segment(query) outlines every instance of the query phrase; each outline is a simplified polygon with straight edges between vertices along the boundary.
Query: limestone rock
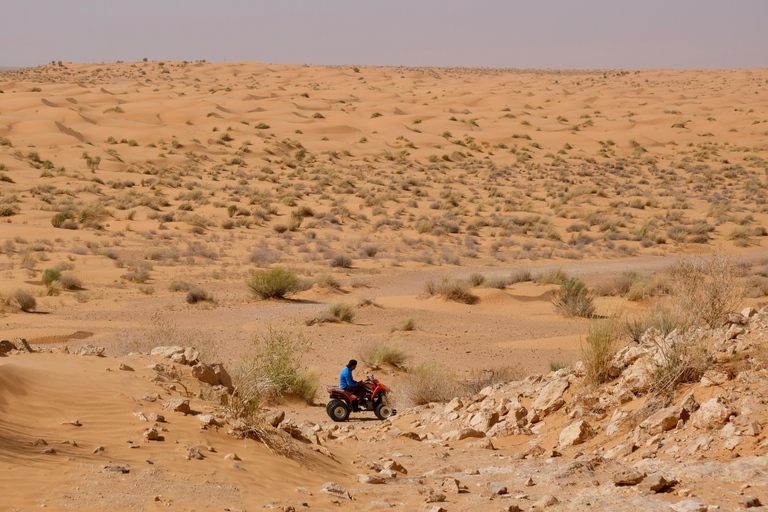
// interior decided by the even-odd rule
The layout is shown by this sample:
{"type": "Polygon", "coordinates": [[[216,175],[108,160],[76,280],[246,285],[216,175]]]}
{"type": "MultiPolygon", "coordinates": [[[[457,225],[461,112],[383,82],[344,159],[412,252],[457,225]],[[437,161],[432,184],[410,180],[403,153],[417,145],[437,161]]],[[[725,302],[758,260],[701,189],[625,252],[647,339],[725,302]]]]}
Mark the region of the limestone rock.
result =
{"type": "Polygon", "coordinates": [[[193,365],[198,362],[199,352],[192,347],[166,346],[159,347],[156,347],[151,350],[151,355],[165,358],[177,363],[187,365],[193,365]]]}
{"type": "Polygon", "coordinates": [[[87,356],[104,357],[104,353],[105,349],[104,347],[98,347],[90,344],[86,344],[78,349],[77,354],[83,356],[87,356]]]}
{"type": "Polygon", "coordinates": [[[474,414],[469,421],[469,426],[474,429],[479,431],[486,432],[497,423],[499,419],[499,415],[497,411],[485,409],[474,414]]]}
{"type": "Polygon", "coordinates": [[[242,459],[236,454],[234,453],[229,453],[224,456],[224,459],[239,461],[242,459]]]}
{"type": "Polygon", "coordinates": [[[727,329],[725,336],[725,340],[732,340],[746,332],[745,328],[740,325],[734,324],[727,329]]]}
{"type": "Polygon", "coordinates": [[[157,430],[153,428],[150,428],[145,430],[143,434],[143,438],[148,441],[157,440],[158,440],[159,436],[159,434],[157,430]]]}
{"type": "Polygon", "coordinates": [[[545,495],[534,503],[533,507],[538,510],[539,509],[543,509],[555,505],[559,502],[557,498],[551,495],[545,495]]]}
{"type": "Polygon", "coordinates": [[[646,433],[652,436],[658,434],[674,429],[681,418],[686,419],[688,414],[684,415],[682,407],[670,407],[659,410],[641,423],[640,426],[646,433]]]}
{"type": "Polygon", "coordinates": [[[559,437],[559,442],[560,446],[570,446],[580,444],[584,442],[592,436],[594,432],[590,425],[585,420],[580,420],[573,423],[562,430],[559,437]]]}
{"type": "Polygon", "coordinates": [[[341,498],[352,499],[349,493],[345,488],[334,482],[327,482],[320,488],[320,493],[327,494],[341,498]]]}
{"type": "Polygon", "coordinates": [[[565,404],[563,396],[564,392],[568,389],[570,382],[566,379],[558,379],[550,382],[543,388],[532,404],[532,408],[538,412],[541,418],[556,411],[565,404]]]}
{"type": "Polygon", "coordinates": [[[676,512],[707,512],[708,508],[707,505],[697,502],[693,500],[685,500],[676,504],[670,505],[670,508],[676,512]]]}
{"type": "Polygon", "coordinates": [[[264,421],[269,425],[273,427],[277,427],[285,418],[285,412],[281,410],[277,410],[269,413],[264,416],[264,421]]]}
{"type": "Polygon", "coordinates": [[[358,482],[365,484],[382,484],[385,482],[384,478],[375,475],[359,474],[357,477],[358,482]]]}
{"type": "Polygon", "coordinates": [[[119,370],[124,371],[134,371],[134,369],[130,366],[124,363],[120,363],[119,368],[119,370]]]}
{"type": "Polygon", "coordinates": [[[698,428],[703,429],[718,429],[723,427],[727,422],[732,412],[730,405],[722,397],[716,397],[708,400],[702,404],[699,409],[693,417],[693,425],[698,428]]]}
{"type": "Polygon", "coordinates": [[[383,463],[383,468],[387,470],[391,470],[399,473],[406,474],[408,473],[407,469],[398,462],[391,460],[383,463]]]}
{"type": "Polygon", "coordinates": [[[704,374],[701,379],[701,383],[702,387],[721,386],[733,378],[732,373],[726,369],[710,368],[704,374]]]}
{"type": "Polygon", "coordinates": [[[660,492],[676,483],[674,480],[669,480],[660,474],[657,473],[646,476],[640,484],[640,488],[643,490],[653,492],[660,492]]]}
{"type": "Polygon", "coordinates": [[[459,441],[468,438],[472,437],[479,438],[485,437],[485,433],[468,427],[463,427],[463,428],[445,433],[441,438],[445,441],[459,441]]]}
{"type": "Polygon", "coordinates": [[[29,344],[26,339],[20,338],[16,338],[11,342],[15,349],[21,352],[26,352],[30,353],[34,352],[34,351],[29,344]]]}
{"type": "Polygon", "coordinates": [[[615,485],[635,485],[643,481],[644,474],[634,468],[627,466],[625,466],[613,474],[613,481],[615,485]]]}
{"type": "Polygon", "coordinates": [[[179,412],[187,414],[191,411],[189,399],[174,398],[176,399],[170,399],[163,404],[163,409],[175,412],[179,412]]]}
{"type": "Polygon", "coordinates": [[[747,307],[741,311],[741,315],[746,318],[751,318],[756,315],[757,315],[758,311],[753,307],[747,307]]]}
{"type": "Polygon", "coordinates": [[[488,484],[488,488],[491,493],[495,495],[503,495],[508,493],[508,489],[503,483],[499,482],[491,482],[488,484]]]}

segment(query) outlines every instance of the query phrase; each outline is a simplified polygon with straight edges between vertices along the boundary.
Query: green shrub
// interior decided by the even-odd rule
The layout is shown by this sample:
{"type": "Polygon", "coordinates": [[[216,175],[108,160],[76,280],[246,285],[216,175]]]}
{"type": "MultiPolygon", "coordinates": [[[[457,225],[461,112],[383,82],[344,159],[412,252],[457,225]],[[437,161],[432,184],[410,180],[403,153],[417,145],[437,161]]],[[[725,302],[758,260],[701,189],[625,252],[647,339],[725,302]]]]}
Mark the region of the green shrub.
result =
{"type": "Polygon", "coordinates": [[[44,284],[48,285],[55,281],[59,280],[61,276],[61,272],[58,270],[53,268],[49,268],[44,271],[42,279],[44,284]]]}
{"type": "Polygon", "coordinates": [[[62,223],[67,220],[65,216],[59,213],[59,214],[54,215],[51,220],[53,227],[57,228],[61,227],[62,223]]]}
{"type": "Polygon", "coordinates": [[[580,279],[574,277],[568,279],[563,282],[559,290],[554,291],[552,301],[557,311],[566,316],[584,317],[588,318],[594,316],[595,310],[592,299],[586,286],[580,279]]]}
{"type": "Polygon", "coordinates": [[[247,281],[247,285],[256,296],[262,299],[282,299],[288,294],[295,293],[301,289],[301,284],[298,278],[294,272],[278,267],[268,270],[262,271],[258,271],[252,274],[247,281]]]}

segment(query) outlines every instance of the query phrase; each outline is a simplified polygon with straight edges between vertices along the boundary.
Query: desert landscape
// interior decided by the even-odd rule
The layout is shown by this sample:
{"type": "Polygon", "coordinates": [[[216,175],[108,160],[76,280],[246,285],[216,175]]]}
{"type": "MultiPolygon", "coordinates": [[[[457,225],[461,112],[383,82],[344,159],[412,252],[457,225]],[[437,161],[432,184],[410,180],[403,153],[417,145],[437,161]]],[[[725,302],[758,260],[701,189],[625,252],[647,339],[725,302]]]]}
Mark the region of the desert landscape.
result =
{"type": "Polygon", "coordinates": [[[0,72],[0,465],[0,511],[38,508],[90,510],[495,510],[759,510],[768,500],[768,405],[768,253],[768,70],[546,70],[285,65],[145,61],[92,64],[56,63],[0,72]],[[327,389],[350,358],[358,358],[357,380],[372,373],[393,390],[389,397],[398,414],[382,421],[364,411],[339,424],[326,415],[327,389]]]}

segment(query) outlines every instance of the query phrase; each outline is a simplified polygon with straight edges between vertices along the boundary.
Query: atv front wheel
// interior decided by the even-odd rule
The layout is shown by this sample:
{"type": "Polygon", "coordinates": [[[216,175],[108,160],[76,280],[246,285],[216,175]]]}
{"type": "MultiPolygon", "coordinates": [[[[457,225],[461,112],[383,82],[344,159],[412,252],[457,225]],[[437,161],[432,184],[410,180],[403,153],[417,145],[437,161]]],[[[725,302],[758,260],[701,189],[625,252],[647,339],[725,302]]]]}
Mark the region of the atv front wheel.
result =
{"type": "Polygon", "coordinates": [[[333,421],[338,422],[342,422],[346,421],[349,417],[351,411],[348,405],[344,401],[337,399],[335,399],[330,401],[327,405],[327,412],[329,416],[333,421]]]}
{"type": "Polygon", "coordinates": [[[386,403],[382,401],[376,405],[376,407],[374,411],[377,418],[381,420],[384,420],[394,415],[395,411],[391,406],[386,403]]]}

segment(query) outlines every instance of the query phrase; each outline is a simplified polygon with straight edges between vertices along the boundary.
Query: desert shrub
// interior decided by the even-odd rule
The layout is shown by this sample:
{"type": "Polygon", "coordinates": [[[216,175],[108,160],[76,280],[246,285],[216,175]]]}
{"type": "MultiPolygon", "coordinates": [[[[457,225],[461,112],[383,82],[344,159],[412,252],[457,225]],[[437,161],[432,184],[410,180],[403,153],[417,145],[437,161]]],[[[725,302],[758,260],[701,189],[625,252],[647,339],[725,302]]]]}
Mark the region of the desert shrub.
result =
{"type": "Polygon", "coordinates": [[[304,368],[298,373],[294,382],[290,389],[290,394],[304,400],[307,404],[312,405],[318,390],[321,373],[319,369],[315,368],[304,368]]]}
{"type": "Polygon", "coordinates": [[[620,275],[613,278],[608,281],[595,286],[594,291],[597,296],[621,296],[626,294],[634,284],[642,279],[638,273],[629,271],[631,272],[624,272],[620,275]]]}
{"type": "Polygon", "coordinates": [[[639,278],[632,283],[626,292],[626,299],[632,301],[641,301],[647,298],[667,294],[671,291],[669,281],[669,276],[661,274],[646,278],[639,278]]]}
{"type": "Polygon", "coordinates": [[[298,278],[294,272],[279,267],[268,270],[255,272],[247,279],[247,285],[254,295],[262,299],[279,299],[283,298],[288,294],[294,293],[300,290],[301,284],[298,278]]]}
{"type": "Polygon", "coordinates": [[[136,283],[143,284],[150,278],[149,272],[145,270],[139,269],[131,270],[122,277],[128,281],[136,283]]]}
{"type": "Polygon", "coordinates": [[[335,255],[331,261],[330,266],[336,268],[351,268],[353,263],[351,258],[346,255],[335,255]]]}
{"type": "Polygon", "coordinates": [[[354,319],[355,313],[353,305],[341,302],[337,302],[330,305],[328,309],[321,315],[320,320],[323,321],[329,321],[327,320],[351,323],[354,319]]]}
{"type": "Polygon", "coordinates": [[[553,295],[552,300],[556,310],[565,316],[588,317],[594,316],[595,310],[593,300],[585,284],[579,278],[568,278],[553,295]]]}
{"type": "Polygon", "coordinates": [[[374,245],[367,245],[369,246],[365,246],[361,251],[361,254],[365,257],[372,258],[376,256],[376,255],[379,251],[378,247],[374,245]]]}
{"type": "Polygon", "coordinates": [[[404,320],[400,327],[400,330],[405,331],[412,331],[416,330],[416,317],[412,316],[410,316],[404,320]]]}
{"type": "Polygon", "coordinates": [[[67,220],[65,216],[59,213],[53,216],[51,222],[53,227],[57,228],[61,227],[62,223],[66,221],[67,220]]]}
{"type": "Polygon", "coordinates": [[[693,258],[680,261],[672,268],[671,273],[670,285],[679,318],[687,320],[689,326],[700,322],[705,323],[711,327],[716,327],[726,313],[736,308],[743,295],[743,288],[738,279],[740,272],[736,264],[726,255],[720,253],[708,258],[693,258]]]}
{"type": "Polygon", "coordinates": [[[396,368],[403,369],[405,364],[409,357],[398,342],[395,341],[391,342],[373,342],[366,345],[360,350],[358,356],[363,363],[368,367],[375,370],[379,369],[384,365],[390,365],[396,368]]]}
{"type": "Polygon", "coordinates": [[[277,263],[281,258],[281,253],[270,250],[267,246],[263,246],[251,252],[250,259],[251,262],[260,267],[266,267],[274,263],[277,263]]]}
{"type": "Polygon", "coordinates": [[[444,300],[450,300],[467,304],[474,304],[478,302],[479,298],[471,292],[469,283],[459,280],[455,280],[445,277],[438,283],[431,280],[425,283],[425,295],[430,296],[440,295],[444,300]]]}
{"type": "Polygon", "coordinates": [[[330,289],[335,290],[341,290],[341,284],[328,270],[317,275],[313,280],[316,285],[322,288],[330,289]]]}
{"type": "Polygon", "coordinates": [[[491,288],[502,289],[506,288],[510,283],[510,278],[503,276],[492,276],[487,278],[485,283],[487,287],[491,288]]]}
{"type": "Polygon", "coordinates": [[[17,290],[14,294],[14,299],[18,306],[22,311],[27,312],[35,310],[37,306],[36,298],[26,291],[22,290],[17,290]]]}
{"type": "Polygon", "coordinates": [[[67,290],[77,290],[82,288],[82,282],[78,277],[71,274],[63,273],[58,280],[62,287],[67,290]]]}
{"type": "Polygon", "coordinates": [[[561,268],[549,270],[543,273],[536,277],[535,282],[539,284],[555,284],[560,285],[564,284],[568,277],[566,273],[561,268]]]}
{"type": "Polygon", "coordinates": [[[57,269],[53,268],[48,268],[43,273],[42,280],[45,285],[49,285],[53,282],[59,280],[61,276],[61,272],[57,269]]]}
{"type": "Polygon", "coordinates": [[[617,343],[620,332],[619,324],[614,318],[605,320],[593,320],[590,324],[586,343],[582,345],[582,358],[587,379],[592,384],[596,386],[606,382],[610,379],[608,372],[617,349],[617,343]]]}
{"type": "Polygon", "coordinates": [[[650,392],[656,394],[671,394],[679,383],[698,382],[712,363],[712,357],[710,353],[710,340],[704,337],[700,332],[689,330],[671,338],[653,338],[657,354],[646,369],[650,385],[650,392]]]}
{"type": "Polygon", "coordinates": [[[531,274],[530,270],[526,269],[517,269],[510,274],[509,279],[509,285],[514,284],[522,282],[528,282],[533,280],[532,274],[531,274]]]}
{"type": "Polygon", "coordinates": [[[292,394],[298,389],[303,397],[309,396],[308,386],[312,381],[311,376],[301,362],[302,355],[311,349],[311,344],[300,335],[295,335],[288,331],[276,330],[270,327],[265,334],[257,336],[254,340],[255,353],[241,362],[236,373],[238,380],[244,382],[250,390],[250,394],[257,403],[263,400],[275,402],[287,394],[292,394]]]}
{"type": "Polygon", "coordinates": [[[178,280],[173,280],[169,286],[169,291],[175,292],[178,291],[188,291],[192,289],[192,285],[184,281],[178,280]]]}
{"type": "Polygon", "coordinates": [[[483,285],[486,281],[486,279],[482,274],[478,273],[471,273],[468,279],[469,283],[472,287],[479,287],[483,285]]]}
{"type": "Polygon", "coordinates": [[[433,363],[425,363],[420,365],[404,377],[399,387],[402,397],[409,405],[422,405],[433,402],[446,402],[461,394],[461,389],[454,374],[444,368],[433,363]]]}
{"type": "Polygon", "coordinates": [[[561,369],[569,367],[571,365],[568,363],[556,361],[550,361],[549,366],[550,371],[553,372],[559,371],[561,369]]]}
{"type": "Polygon", "coordinates": [[[185,301],[190,304],[194,304],[199,302],[210,301],[213,299],[208,292],[202,289],[197,287],[192,287],[188,292],[185,301]]]}

